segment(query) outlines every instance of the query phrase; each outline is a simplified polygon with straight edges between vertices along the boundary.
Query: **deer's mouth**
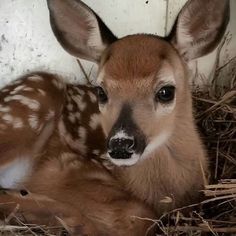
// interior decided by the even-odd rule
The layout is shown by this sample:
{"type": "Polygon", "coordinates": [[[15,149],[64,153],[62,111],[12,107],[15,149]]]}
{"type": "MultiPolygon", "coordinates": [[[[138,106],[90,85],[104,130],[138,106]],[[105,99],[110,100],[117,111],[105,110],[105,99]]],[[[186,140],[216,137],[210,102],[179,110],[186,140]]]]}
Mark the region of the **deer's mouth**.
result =
{"type": "Polygon", "coordinates": [[[108,151],[108,157],[113,164],[117,166],[130,166],[134,165],[140,160],[141,156],[142,155],[134,153],[129,155],[128,158],[124,158],[124,155],[120,156],[122,158],[113,158],[108,151]]]}

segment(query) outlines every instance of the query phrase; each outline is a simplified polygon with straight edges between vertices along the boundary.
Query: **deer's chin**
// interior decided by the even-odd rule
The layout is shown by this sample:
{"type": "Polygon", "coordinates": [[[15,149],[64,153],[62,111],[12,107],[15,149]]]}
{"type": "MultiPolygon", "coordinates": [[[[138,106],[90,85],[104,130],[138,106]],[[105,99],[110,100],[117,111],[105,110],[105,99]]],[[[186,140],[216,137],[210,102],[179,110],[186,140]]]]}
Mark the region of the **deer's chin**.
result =
{"type": "Polygon", "coordinates": [[[132,154],[130,158],[124,159],[115,159],[111,157],[110,156],[107,152],[107,155],[109,159],[114,165],[119,166],[130,166],[134,165],[140,160],[141,156],[140,154],[135,154],[137,153],[132,154]]]}

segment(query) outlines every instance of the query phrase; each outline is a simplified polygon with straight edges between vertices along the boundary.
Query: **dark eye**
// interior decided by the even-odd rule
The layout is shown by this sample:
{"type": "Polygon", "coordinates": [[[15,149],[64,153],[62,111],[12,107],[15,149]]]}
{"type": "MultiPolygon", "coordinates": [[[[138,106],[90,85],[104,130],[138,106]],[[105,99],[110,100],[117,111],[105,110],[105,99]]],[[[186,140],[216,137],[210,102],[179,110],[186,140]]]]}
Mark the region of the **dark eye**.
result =
{"type": "Polygon", "coordinates": [[[155,100],[160,102],[165,103],[169,102],[173,100],[175,95],[175,87],[171,85],[167,85],[163,87],[156,93],[155,98],[155,100]]]}
{"type": "Polygon", "coordinates": [[[103,88],[98,86],[97,88],[96,86],[96,91],[99,103],[103,104],[107,102],[108,100],[108,98],[103,88]]]}

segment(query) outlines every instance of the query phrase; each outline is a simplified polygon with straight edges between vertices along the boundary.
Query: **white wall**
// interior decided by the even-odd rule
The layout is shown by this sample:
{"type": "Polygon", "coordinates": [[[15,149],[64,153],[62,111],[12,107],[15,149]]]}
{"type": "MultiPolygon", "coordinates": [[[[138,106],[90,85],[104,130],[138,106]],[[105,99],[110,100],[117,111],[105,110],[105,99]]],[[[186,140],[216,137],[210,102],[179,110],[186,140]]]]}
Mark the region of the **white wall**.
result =
{"type": "MultiPolygon", "coordinates": [[[[75,59],[66,53],[57,42],[51,30],[48,15],[48,10],[46,4],[46,0],[17,0],[13,1],[5,0],[0,0],[0,87],[24,73],[34,70],[44,70],[58,73],[63,75],[71,81],[75,80],[83,81],[84,76],[81,71],[75,59]]],[[[134,1],[120,0],[112,0],[108,1],[98,0],[86,0],[85,2],[93,8],[103,19],[115,34],[120,37],[127,34],[141,32],[161,34],[164,35],[166,1],[150,1],[138,0],[134,1]],[[157,8],[160,12],[157,18],[157,8]]],[[[93,74],[94,76],[97,67],[91,63],[83,62],[84,66],[88,72],[94,67],[93,74]]]]}
{"type": "MultiPolygon", "coordinates": [[[[84,76],[79,67],[75,59],[66,53],[57,42],[50,28],[46,0],[0,0],[0,87],[24,73],[34,70],[44,70],[58,73],[63,75],[71,81],[85,81],[84,76]]],[[[143,32],[157,34],[163,36],[170,31],[176,16],[186,0],[111,0],[107,1],[101,0],[84,0],[87,4],[95,10],[114,33],[119,37],[130,34],[143,32]]],[[[236,14],[232,14],[231,26],[229,28],[232,35],[232,40],[224,49],[221,56],[221,64],[226,62],[235,55],[236,50],[235,46],[236,38],[235,26],[236,20],[236,14]]],[[[204,77],[208,78],[212,71],[215,62],[216,52],[209,57],[201,59],[198,65],[200,78],[204,77]]],[[[82,62],[88,74],[92,70],[92,77],[94,77],[97,68],[91,63],[83,62],[82,62]]],[[[231,0],[232,12],[236,10],[236,1],[231,0]]],[[[197,64],[193,62],[193,70],[195,70],[197,64]]]]}

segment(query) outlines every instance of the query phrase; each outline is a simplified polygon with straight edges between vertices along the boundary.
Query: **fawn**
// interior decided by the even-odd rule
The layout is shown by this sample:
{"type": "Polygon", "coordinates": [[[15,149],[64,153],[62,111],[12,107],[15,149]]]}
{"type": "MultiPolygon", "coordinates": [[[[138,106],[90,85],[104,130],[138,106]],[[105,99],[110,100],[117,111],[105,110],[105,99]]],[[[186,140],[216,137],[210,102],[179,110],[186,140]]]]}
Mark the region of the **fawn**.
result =
{"type": "MultiPolygon", "coordinates": [[[[103,212],[109,212],[108,199],[112,199],[114,209],[130,216],[137,206],[139,216],[157,216],[168,210],[185,205],[198,199],[200,190],[204,189],[204,172],[207,172],[207,158],[194,123],[192,111],[191,93],[188,82],[188,63],[192,60],[205,55],[215,49],[224,34],[229,18],[229,0],[214,0],[206,2],[202,0],[189,0],[181,11],[169,36],[165,38],[147,34],[132,35],[117,39],[96,14],[80,0],[48,0],[52,29],[59,42],[73,56],[98,63],[99,67],[95,88],[66,85],[53,75],[41,73],[27,76],[16,85],[10,85],[2,91],[0,112],[4,115],[0,119],[1,136],[0,147],[1,166],[0,171],[0,185],[5,188],[26,188],[30,192],[44,195],[56,201],[56,206],[60,203],[67,206],[71,201],[70,194],[62,193],[65,186],[76,195],[78,212],[62,210],[42,199],[57,212],[62,212],[67,216],[71,214],[78,220],[90,226],[84,231],[99,235],[101,221],[95,219],[104,217],[103,212]],[[67,156],[79,165],[78,171],[71,171],[67,156]],[[122,195],[119,200],[127,203],[124,210],[122,204],[116,205],[118,191],[122,195]],[[110,185],[103,190],[97,181],[89,184],[95,177],[102,183],[110,185]],[[99,210],[95,210],[90,201],[95,190],[97,198],[92,200],[99,210]],[[95,217],[88,222],[83,220],[89,215],[95,217]],[[50,176],[46,182],[41,177],[50,176]],[[67,166],[60,172],[60,165],[67,166]],[[52,167],[57,168],[55,172],[50,172],[52,167]],[[106,163],[102,160],[100,165],[100,157],[104,157],[106,163]],[[9,130],[15,133],[9,136],[9,130]],[[107,166],[108,159],[112,164],[107,166]],[[80,185],[81,178],[84,184],[80,185]],[[25,128],[30,126],[30,130],[25,128]],[[154,213],[149,208],[153,209],[154,213]]],[[[127,225],[132,224],[124,219],[122,214],[122,218],[119,214],[105,220],[107,235],[112,235],[112,222],[118,221],[127,225]]],[[[0,200],[5,201],[11,196],[30,212],[27,202],[33,200],[9,193],[0,200]]],[[[127,229],[120,233],[118,225],[115,235],[127,235],[127,229]]],[[[140,225],[145,231],[149,225],[140,225]]]]}
{"type": "Polygon", "coordinates": [[[192,111],[191,94],[188,82],[188,72],[187,65],[192,60],[205,55],[210,52],[217,46],[225,31],[229,18],[229,1],[213,0],[215,1],[192,0],[188,1],[181,11],[170,35],[166,38],[142,34],[132,35],[117,39],[101,20],[90,8],[80,1],[66,1],[48,0],[50,15],[51,25],[55,35],[63,47],[73,56],[97,62],[99,67],[96,83],[97,96],[99,105],[101,124],[106,137],[107,157],[116,166],[113,171],[114,175],[124,184],[124,188],[153,207],[157,212],[161,207],[166,208],[166,204],[161,201],[167,196],[173,199],[170,208],[184,204],[192,200],[203,187],[203,172],[207,170],[207,161],[204,149],[195,126],[192,111]]]}

